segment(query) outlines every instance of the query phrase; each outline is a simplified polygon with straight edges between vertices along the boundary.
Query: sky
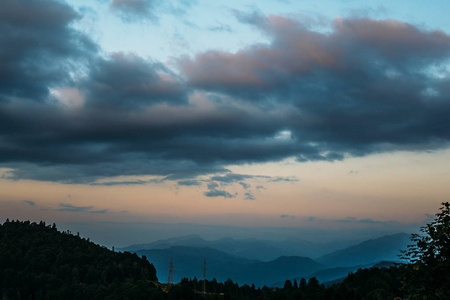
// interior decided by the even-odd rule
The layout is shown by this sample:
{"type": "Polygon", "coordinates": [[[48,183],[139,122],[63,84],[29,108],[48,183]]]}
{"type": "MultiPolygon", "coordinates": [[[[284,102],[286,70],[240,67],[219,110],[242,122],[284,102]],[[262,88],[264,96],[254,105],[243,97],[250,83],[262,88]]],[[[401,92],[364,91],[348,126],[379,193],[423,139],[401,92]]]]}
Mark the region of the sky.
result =
{"type": "Polygon", "coordinates": [[[106,246],[123,246],[190,234],[199,234],[208,240],[222,237],[270,239],[299,238],[315,241],[338,239],[360,240],[401,232],[413,232],[430,219],[450,194],[450,21],[447,16],[449,1],[288,1],[267,1],[41,0],[1,0],[0,10],[0,222],[10,219],[55,222],[59,228],[78,232],[106,246]]]}

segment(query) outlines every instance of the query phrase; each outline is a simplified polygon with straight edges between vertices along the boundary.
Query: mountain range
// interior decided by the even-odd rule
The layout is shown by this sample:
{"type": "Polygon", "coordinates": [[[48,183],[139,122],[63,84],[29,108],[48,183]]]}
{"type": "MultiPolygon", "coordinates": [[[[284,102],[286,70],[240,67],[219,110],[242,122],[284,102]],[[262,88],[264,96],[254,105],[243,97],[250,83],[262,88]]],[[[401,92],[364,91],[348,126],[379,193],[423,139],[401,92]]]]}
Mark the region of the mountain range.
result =
{"type": "Polygon", "coordinates": [[[166,249],[174,246],[197,247],[208,247],[216,249],[238,257],[250,259],[255,259],[263,261],[270,261],[282,256],[299,256],[316,258],[329,253],[355,244],[356,241],[338,240],[322,243],[316,243],[294,238],[278,241],[261,240],[253,239],[242,239],[240,240],[227,237],[211,241],[206,240],[197,235],[187,235],[189,236],[178,237],[169,239],[159,240],[151,243],[141,244],[135,244],[119,250],[126,251],[135,252],[139,250],[158,249],[166,249]]]}
{"type": "Polygon", "coordinates": [[[265,262],[236,257],[221,251],[207,247],[189,247],[176,246],[166,249],[141,250],[136,252],[139,256],[145,255],[154,264],[157,271],[157,275],[160,281],[166,281],[169,274],[168,266],[171,258],[173,262],[173,272],[174,282],[179,282],[183,277],[203,279],[203,264],[206,260],[206,269],[207,279],[215,278],[220,282],[225,281],[229,278],[240,284],[254,284],[258,286],[266,285],[270,283],[297,276],[306,276],[311,273],[323,268],[324,267],[310,258],[293,256],[291,257],[282,256],[273,261],[265,262]]]}
{"type": "Polygon", "coordinates": [[[371,239],[360,243],[356,245],[345,248],[320,257],[316,259],[319,262],[330,267],[336,267],[353,266],[382,261],[398,261],[399,249],[406,249],[408,244],[410,244],[410,236],[404,233],[400,233],[393,235],[389,235],[376,239],[371,239]]]}
{"type": "Polygon", "coordinates": [[[405,249],[409,243],[409,235],[401,233],[386,236],[361,242],[312,259],[308,257],[299,255],[282,255],[294,249],[284,249],[280,247],[280,243],[254,240],[237,240],[229,238],[220,239],[215,241],[207,241],[198,236],[194,235],[158,241],[147,244],[132,245],[120,250],[135,252],[140,256],[144,255],[156,266],[158,278],[163,282],[167,280],[169,273],[169,263],[172,258],[174,267],[173,272],[174,281],[178,283],[183,277],[203,279],[203,262],[206,261],[206,279],[215,278],[219,281],[225,281],[230,278],[240,284],[278,286],[287,279],[316,277],[322,282],[329,281],[344,277],[350,272],[354,272],[360,268],[369,268],[383,261],[398,261],[399,249],[405,249]],[[267,260],[267,257],[272,257],[277,253],[283,254],[274,259],[267,260]],[[257,259],[264,256],[265,260],[257,259]]]}

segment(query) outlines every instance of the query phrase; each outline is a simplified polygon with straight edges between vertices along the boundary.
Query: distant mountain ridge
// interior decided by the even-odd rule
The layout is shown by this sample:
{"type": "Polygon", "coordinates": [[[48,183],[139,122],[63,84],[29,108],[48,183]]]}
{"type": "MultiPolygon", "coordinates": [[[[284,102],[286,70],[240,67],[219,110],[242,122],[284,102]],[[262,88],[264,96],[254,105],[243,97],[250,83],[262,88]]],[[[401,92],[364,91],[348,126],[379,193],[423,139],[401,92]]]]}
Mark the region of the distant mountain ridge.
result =
{"type": "Polygon", "coordinates": [[[330,267],[341,267],[362,265],[384,261],[399,261],[398,256],[400,253],[399,249],[406,249],[408,244],[410,244],[410,235],[403,233],[398,233],[400,234],[388,235],[375,239],[371,239],[350,247],[336,251],[318,258],[317,261],[330,267]]]}
{"type": "Polygon", "coordinates": [[[225,281],[229,278],[241,284],[247,283],[249,285],[253,283],[257,286],[268,285],[275,282],[300,275],[305,276],[324,267],[312,259],[305,257],[292,256],[292,257],[283,256],[268,262],[264,262],[257,260],[251,260],[234,256],[224,252],[208,247],[189,247],[175,246],[165,249],[158,249],[142,250],[135,252],[139,255],[145,255],[148,259],[152,261],[158,271],[158,276],[162,282],[166,281],[168,277],[168,267],[171,258],[173,261],[173,275],[176,282],[185,277],[191,278],[196,277],[199,279],[203,278],[203,261],[206,260],[207,274],[208,279],[216,278],[219,281],[225,281]]]}
{"type": "Polygon", "coordinates": [[[154,264],[158,272],[158,276],[162,282],[167,281],[169,260],[173,258],[174,266],[174,277],[176,281],[184,277],[196,277],[200,280],[203,276],[203,260],[207,261],[207,279],[215,278],[219,281],[224,281],[229,278],[241,284],[254,284],[258,286],[265,285],[282,285],[286,279],[317,277],[322,282],[330,281],[344,277],[350,272],[354,272],[360,268],[369,268],[382,261],[398,261],[399,250],[405,248],[409,243],[409,234],[399,233],[365,241],[324,255],[315,260],[308,257],[293,255],[281,255],[274,259],[267,261],[262,261],[259,257],[267,257],[267,253],[273,256],[276,251],[272,251],[270,242],[254,240],[236,240],[229,238],[225,238],[214,241],[207,241],[196,235],[157,241],[152,243],[133,245],[122,250],[135,252],[139,255],[146,255],[154,264]],[[177,246],[180,244],[188,244],[194,246],[177,246]],[[245,258],[251,256],[255,259],[245,258]]]}
{"type": "Polygon", "coordinates": [[[178,246],[201,247],[206,247],[209,242],[205,240],[198,235],[193,234],[190,235],[172,238],[168,239],[158,240],[154,242],[141,244],[135,244],[119,249],[122,251],[134,251],[152,249],[164,249],[169,248],[173,246],[178,246]]]}
{"type": "Polygon", "coordinates": [[[160,240],[151,243],[139,244],[135,244],[118,250],[135,252],[140,250],[157,249],[165,249],[174,246],[197,247],[209,247],[240,257],[251,259],[257,259],[263,261],[270,261],[282,256],[298,256],[315,258],[346,247],[353,245],[355,242],[343,240],[324,243],[316,243],[294,238],[280,241],[276,241],[249,239],[244,239],[240,240],[227,237],[211,241],[206,240],[197,235],[189,235],[187,236],[177,237],[168,239],[160,240]]]}

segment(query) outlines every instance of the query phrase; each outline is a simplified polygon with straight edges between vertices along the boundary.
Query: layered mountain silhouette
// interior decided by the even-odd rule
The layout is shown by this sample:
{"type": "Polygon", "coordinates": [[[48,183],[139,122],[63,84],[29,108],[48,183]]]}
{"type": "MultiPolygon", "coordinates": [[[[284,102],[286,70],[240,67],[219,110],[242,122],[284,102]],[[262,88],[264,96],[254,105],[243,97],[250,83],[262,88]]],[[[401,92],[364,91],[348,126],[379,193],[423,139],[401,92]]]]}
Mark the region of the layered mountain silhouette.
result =
{"type": "Polygon", "coordinates": [[[383,261],[399,261],[398,255],[400,254],[400,250],[405,250],[410,242],[410,235],[403,233],[398,234],[385,236],[375,239],[368,240],[353,246],[327,254],[317,259],[317,261],[330,267],[339,267],[363,265],[383,261]]]}
{"type": "MultiPolygon", "coordinates": [[[[317,277],[321,282],[331,281],[344,277],[350,272],[354,272],[361,268],[369,268],[383,261],[397,261],[401,249],[405,249],[410,242],[409,235],[402,233],[369,240],[335,251],[328,249],[332,252],[314,259],[301,255],[285,255],[285,253],[295,253],[295,249],[313,249],[310,243],[303,247],[292,246],[299,242],[282,242],[260,241],[252,239],[240,240],[225,238],[213,241],[207,241],[196,235],[157,241],[152,243],[133,245],[122,250],[135,252],[140,256],[144,255],[152,261],[158,271],[158,277],[163,282],[167,280],[169,262],[172,257],[174,268],[173,276],[176,283],[184,277],[203,279],[203,263],[206,259],[206,271],[207,279],[215,278],[219,281],[224,281],[230,278],[240,284],[276,286],[282,285],[286,279],[317,277]],[[267,261],[267,257],[272,257],[278,254],[282,254],[276,258],[267,261]],[[283,243],[288,246],[283,248],[283,243]]],[[[321,252],[325,251],[326,245],[322,244],[321,252]]]]}
{"type": "Polygon", "coordinates": [[[174,268],[173,273],[174,281],[178,283],[183,277],[203,279],[203,263],[206,259],[206,272],[209,279],[215,278],[219,281],[225,281],[229,278],[240,284],[254,284],[257,286],[267,285],[274,282],[298,276],[306,276],[311,273],[324,268],[323,266],[309,258],[305,257],[291,256],[293,257],[282,256],[273,261],[265,262],[237,257],[209,247],[189,247],[176,246],[166,249],[160,249],[142,250],[135,252],[140,256],[145,255],[155,266],[158,271],[157,275],[163,283],[169,275],[169,263],[172,258],[174,268]]]}
{"type": "Polygon", "coordinates": [[[187,235],[189,236],[178,237],[169,239],[159,240],[151,243],[141,244],[135,244],[119,250],[124,251],[128,251],[135,252],[139,250],[158,249],[165,249],[174,246],[197,247],[210,247],[233,255],[239,257],[250,259],[257,259],[263,261],[270,261],[282,256],[298,256],[315,258],[329,253],[355,244],[355,241],[339,240],[323,243],[315,243],[299,239],[292,238],[280,241],[275,241],[251,239],[243,239],[223,238],[211,241],[206,240],[197,235],[187,235]]]}

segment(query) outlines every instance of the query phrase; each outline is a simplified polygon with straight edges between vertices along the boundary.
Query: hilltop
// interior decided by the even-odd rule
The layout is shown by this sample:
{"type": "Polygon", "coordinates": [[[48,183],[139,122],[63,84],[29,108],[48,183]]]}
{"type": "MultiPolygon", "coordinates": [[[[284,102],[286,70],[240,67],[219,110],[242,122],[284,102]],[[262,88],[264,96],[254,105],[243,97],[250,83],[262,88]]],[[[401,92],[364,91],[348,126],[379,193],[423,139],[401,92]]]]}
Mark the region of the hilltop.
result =
{"type": "Polygon", "coordinates": [[[157,290],[152,282],[157,280],[156,269],[147,259],[128,252],[116,252],[95,244],[88,239],[82,238],[68,231],[62,232],[58,231],[55,224],[47,225],[43,222],[37,223],[14,221],[8,221],[0,226],[0,298],[5,299],[91,299],[111,297],[108,299],[149,299],[157,290]]]}

